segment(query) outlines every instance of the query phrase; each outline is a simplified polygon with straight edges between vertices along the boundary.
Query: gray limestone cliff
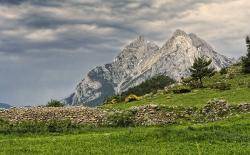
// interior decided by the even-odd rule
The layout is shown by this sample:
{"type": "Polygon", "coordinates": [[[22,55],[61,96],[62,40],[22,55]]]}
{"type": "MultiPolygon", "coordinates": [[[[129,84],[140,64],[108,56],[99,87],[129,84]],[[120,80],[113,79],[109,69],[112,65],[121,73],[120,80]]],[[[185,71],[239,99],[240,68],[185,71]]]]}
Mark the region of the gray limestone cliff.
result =
{"type": "Polygon", "coordinates": [[[172,37],[160,48],[155,44],[146,40],[141,36],[140,36],[135,40],[125,47],[112,63],[99,66],[90,71],[77,86],[75,92],[63,101],[69,105],[79,105],[94,106],[101,105],[105,98],[114,94],[120,93],[139,84],[147,79],[159,74],[166,75],[176,80],[179,80],[183,77],[190,76],[189,70],[196,57],[204,56],[213,60],[211,66],[215,67],[218,70],[224,67],[226,67],[233,63],[233,60],[216,52],[211,46],[194,34],[188,34],[181,30],[176,30],[172,37]]]}

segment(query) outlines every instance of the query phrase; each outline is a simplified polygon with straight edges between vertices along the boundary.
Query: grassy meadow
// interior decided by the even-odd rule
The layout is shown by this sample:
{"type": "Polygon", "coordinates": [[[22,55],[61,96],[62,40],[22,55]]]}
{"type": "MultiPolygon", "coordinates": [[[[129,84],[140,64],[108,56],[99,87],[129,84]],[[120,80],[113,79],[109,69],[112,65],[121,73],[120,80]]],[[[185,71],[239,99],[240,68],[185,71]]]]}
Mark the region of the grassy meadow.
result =
{"type": "Polygon", "coordinates": [[[193,124],[173,125],[157,127],[142,127],[120,128],[103,128],[93,129],[87,128],[77,132],[56,134],[46,134],[32,135],[28,134],[22,135],[0,135],[0,154],[193,154],[223,154],[227,155],[232,154],[250,154],[250,114],[243,114],[241,115],[235,116],[225,120],[211,123],[201,124],[193,124]]]}
{"type": "MultiPolygon", "coordinates": [[[[113,155],[120,154],[163,154],[214,155],[222,154],[227,155],[233,154],[246,155],[250,155],[250,112],[243,114],[236,114],[220,121],[199,123],[195,122],[180,122],[177,124],[172,124],[161,126],[141,126],[121,128],[121,127],[84,127],[70,131],[49,133],[51,132],[31,133],[20,133],[16,132],[12,133],[4,132],[0,133],[0,155],[43,154],[47,155],[52,154],[101,154],[113,155]]],[[[223,75],[217,73],[214,77],[205,79],[205,85],[207,86],[218,81],[223,81],[231,84],[231,90],[216,90],[208,87],[200,89],[195,89],[190,93],[181,94],[165,93],[159,92],[151,96],[145,97],[142,100],[126,103],[109,104],[99,107],[105,109],[127,109],[133,106],[152,104],[171,106],[188,106],[203,107],[210,99],[217,98],[222,98],[226,100],[231,104],[250,103],[250,89],[249,85],[250,79],[250,75],[239,74],[232,78],[227,78],[223,75]]],[[[2,129],[4,130],[4,125],[2,129]]]]}
{"type": "Polygon", "coordinates": [[[126,109],[135,106],[137,106],[149,104],[164,105],[169,106],[194,106],[199,107],[203,106],[210,100],[214,98],[218,98],[219,99],[221,98],[227,100],[230,104],[234,104],[245,103],[250,101],[250,89],[247,85],[250,81],[250,75],[248,75],[240,74],[231,79],[227,79],[225,76],[227,75],[220,75],[218,72],[216,75],[211,78],[207,78],[203,81],[205,81],[205,86],[207,86],[214,83],[218,81],[222,81],[231,84],[231,89],[229,90],[222,90],[224,91],[209,88],[195,89],[190,93],[179,94],[167,93],[158,93],[151,96],[146,97],[141,100],[127,103],[123,102],[118,104],[108,104],[103,106],[102,108],[107,108],[126,109]]]}

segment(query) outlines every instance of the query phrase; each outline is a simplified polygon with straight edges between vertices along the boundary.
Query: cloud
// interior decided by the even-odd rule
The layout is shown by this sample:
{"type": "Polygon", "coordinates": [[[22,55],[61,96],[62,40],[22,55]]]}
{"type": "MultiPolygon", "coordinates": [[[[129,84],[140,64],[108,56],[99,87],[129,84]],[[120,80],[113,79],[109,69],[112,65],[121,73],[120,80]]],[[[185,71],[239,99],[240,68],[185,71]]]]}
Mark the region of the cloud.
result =
{"type": "Polygon", "coordinates": [[[177,29],[182,29],[188,32],[193,32],[210,43],[218,51],[228,56],[238,57],[245,53],[244,36],[250,32],[250,22],[248,18],[250,15],[250,5],[247,0],[134,0],[125,0],[121,1],[113,0],[34,0],[0,0],[0,83],[1,91],[0,102],[7,102],[17,105],[34,105],[43,104],[51,98],[62,98],[72,92],[76,84],[83,76],[89,70],[97,65],[112,61],[115,55],[119,53],[124,46],[139,35],[143,35],[149,40],[153,40],[160,45],[170,38],[173,32],[177,29]]]}

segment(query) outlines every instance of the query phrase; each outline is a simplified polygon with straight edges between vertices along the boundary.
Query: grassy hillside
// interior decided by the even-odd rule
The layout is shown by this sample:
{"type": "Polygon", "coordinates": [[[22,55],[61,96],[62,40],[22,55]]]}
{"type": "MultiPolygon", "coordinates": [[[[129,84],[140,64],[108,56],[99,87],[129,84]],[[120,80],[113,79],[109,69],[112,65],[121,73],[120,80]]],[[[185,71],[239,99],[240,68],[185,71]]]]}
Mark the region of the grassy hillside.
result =
{"type": "Polygon", "coordinates": [[[221,75],[220,73],[216,73],[213,77],[205,79],[204,83],[207,88],[193,89],[191,93],[180,94],[166,93],[162,91],[156,94],[146,96],[141,100],[127,103],[123,102],[115,104],[107,104],[102,107],[106,108],[127,109],[133,106],[137,106],[141,105],[150,104],[164,105],[173,106],[195,106],[200,107],[207,103],[210,99],[217,98],[222,98],[228,101],[229,103],[234,104],[248,102],[250,102],[250,74],[244,74],[240,73],[241,67],[239,66],[233,66],[229,69],[229,73],[221,75]],[[208,86],[217,82],[224,82],[232,85],[230,90],[223,90],[212,89],[208,86]]]}
{"type": "Polygon", "coordinates": [[[68,134],[63,134],[29,135],[24,135],[20,136],[16,135],[0,135],[0,154],[65,154],[67,151],[67,154],[156,154],[234,154],[250,154],[250,121],[249,123],[250,115],[248,114],[242,114],[242,115],[229,118],[229,119],[217,122],[204,124],[194,124],[174,125],[159,127],[146,127],[124,128],[111,128],[85,129],[78,133],[68,134]]]}
{"type": "MultiPolygon", "coordinates": [[[[211,78],[204,79],[206,88],[192,89],[191,93],[175,94],[172,92],[158,91],[158,93],[144,96],[140,101],[124,102],[104,105],[96,110],[110,111],[106,109],[123,109],[120,111],[114,110],[110,110],[112,114],[116,114],[112,111],[117,111],[116,117],[111,117],[114,122],[124,121],[128,121],[131,113],[127,116],[124,112],[130,110],[123,110],[135,106],[151,104],[166,105],[161,107],[175,116],[182,115],[181,111],[178,111],[179,107],[174,106],[180,106],[184,107],[191,106],[201,108],[193,113],[190,108],[187,112],[191,112],[190,117],[186,113],[176,121],[160,126],[146,126],[140,125],[121,128],[117,127],[76,126],[70,123],[66,123],[57,121],[43,126],[39,126],[39,124],[21,123],[14,125],[6,122],[0,119],[0,154],[96,154],[176,154],[235,154],[239,154],[246,155],[250,154],[250,120],[249,105],[245,104],[246,111],[242,112],[233,109],[238,106],[231,106],[229,109],[216,106],[209,110],[205,108],[205,116],[211,115],[213,111],[216,117],[221,115],[220,119],[214,119],[215,122],[208,121],[195,121],[196,116],[200,120],[203,115],[198,115],[204,111],[204,105],[210,100],[214,98],[222,98],[226,100],[231,104],[250,103],[250,75],[245,75],[240,72],[240,66],[234,66],[229,69],[229,73],[221,75],[219,72],[211,78]],[[231,89],[227,90],[219,90],[209,87],[217,82],[223,82],[231,85],[231,89]],[[176,108],[167,108],[167,106],[173,106],[176,108]],[[46,128],[54,130],[51,132],[46,128]],[[66,130],[56,130],[61,128],[66,130]]],[[[153,112],[151,108],[147,113],[144,109],[138,110],[139,117],[148,120],[154,114],[165,119],[162,114],[161,109],[157,108],[153,112]]]]}

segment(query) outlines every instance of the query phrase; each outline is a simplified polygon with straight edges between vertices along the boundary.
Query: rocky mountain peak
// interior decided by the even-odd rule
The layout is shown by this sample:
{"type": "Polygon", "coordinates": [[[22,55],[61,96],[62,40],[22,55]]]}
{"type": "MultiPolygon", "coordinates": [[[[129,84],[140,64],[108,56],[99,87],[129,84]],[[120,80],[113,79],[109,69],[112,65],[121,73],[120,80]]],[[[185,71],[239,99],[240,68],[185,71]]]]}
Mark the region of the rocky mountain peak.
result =
{"type": "Polygon", "coordinates": [[[180,29],[178,29],[173,33],[173,37],[182,36],[187,36],[188,34],[184,31],[180,29]]]}
{"type": "Polygon", "coordinates": [[[204,56],[212,59],[212,66],[218,70],[227,66],[233,63],[233,60],[219,54],[207,43],[194,34],[188,34],[181,30],[176,30],[171,38],[160,48],[155,43],[147,41],[142,35],[138,37],[124,48],[120,54],[116,57],[114,62],[97,67],[89,72],[83,80],[77,85],[76,90],[72,95],[65,100],[66,103],[70,105],[76,105],[81,104],[89,106],[101,105],[106,97],[123,92],[130,88],[135,86],[152,77],[160,74],[168,76],[176,80],[180,80],[182,77],[186,77],[190,75],[189,69],[193,64],[195,57],[204,56]]]}
{"type": "Polygon", "coordinates": [[[141,35],[139,36],[128,45],[124,48],[138,48],[142,46],[145,46],[147,42],[144,37],[144,36],[141,35]]]}

